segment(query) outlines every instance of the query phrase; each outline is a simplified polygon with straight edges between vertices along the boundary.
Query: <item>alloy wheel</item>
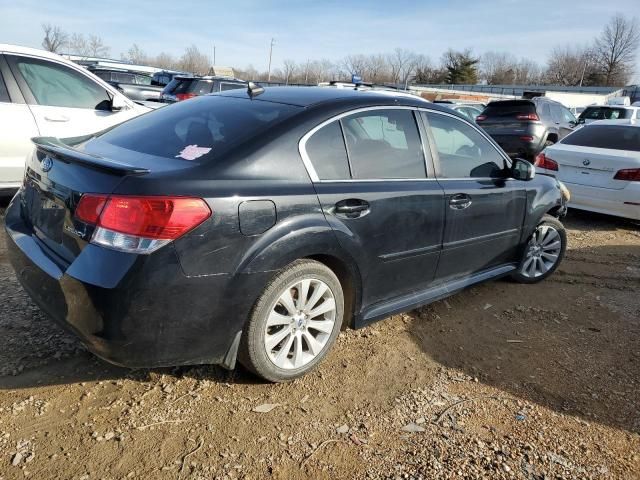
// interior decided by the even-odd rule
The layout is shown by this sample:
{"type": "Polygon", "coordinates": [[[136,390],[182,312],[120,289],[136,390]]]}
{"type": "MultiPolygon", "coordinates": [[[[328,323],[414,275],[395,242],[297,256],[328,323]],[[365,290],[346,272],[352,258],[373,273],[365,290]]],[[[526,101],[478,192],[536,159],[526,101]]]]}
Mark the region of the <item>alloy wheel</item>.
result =
{"type": "Polygon", "coordinates": [[[525,254],[525,258],[520,268],[520,273],[527,278],[533,278],[540,277],[553,268],[558,261],[562,247],[562,240],[558,231],[552,226],[543,224],[537,227],[528,244],[525,254]]]}
{"type": "Polygon", "coordinates": [[[291,370],[303,367],[319,355],[325,349],[335,325],[336,315],[336,301],[333,293],[327,284],[320,280],[313,278],[305,278],[295,282],[283,291],[270,311],[265,327],[264,344],[268,357],[273,364],[282,369],[291,370]]]}

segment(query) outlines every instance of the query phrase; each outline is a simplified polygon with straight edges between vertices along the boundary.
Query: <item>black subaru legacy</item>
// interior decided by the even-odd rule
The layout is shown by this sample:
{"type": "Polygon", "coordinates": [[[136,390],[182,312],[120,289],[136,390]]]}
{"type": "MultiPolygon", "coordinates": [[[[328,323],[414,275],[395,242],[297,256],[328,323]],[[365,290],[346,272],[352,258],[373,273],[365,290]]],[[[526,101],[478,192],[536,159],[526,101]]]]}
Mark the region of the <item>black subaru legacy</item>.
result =
{"type": "Polygon", "coordinates": [[[542,281],[556,269],[566,249],[566,234],[559,220],[566,210],[561,185],[553,178],[535,174],[535,167],[526,161],[512,160],[475,124],[449,109],[407,95],[328,88],[260,88],[251,84],[248,89],[208,95],[162,108],[91,137],[68,140],[39,138],[27,163],[23,185],[5,212],[10,258],[18,279],[37,304],[54,319],[78,335],[95,354],[115,364],[136,367],[213,363],[234,369],[237,359],[250,370],[270,381],[287,381],[308,372],[326,356],[342,327],[359,327],[452,294],[479,282],[507,275],[524,284],[542,281]]]}

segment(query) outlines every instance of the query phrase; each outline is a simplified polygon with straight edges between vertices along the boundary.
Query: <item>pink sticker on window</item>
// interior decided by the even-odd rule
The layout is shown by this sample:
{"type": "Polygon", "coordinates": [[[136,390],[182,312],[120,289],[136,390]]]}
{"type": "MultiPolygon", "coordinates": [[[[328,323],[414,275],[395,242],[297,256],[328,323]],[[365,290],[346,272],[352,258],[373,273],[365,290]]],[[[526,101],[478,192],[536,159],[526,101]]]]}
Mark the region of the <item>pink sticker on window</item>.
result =
{"type": "Polygon", "coordinates": [[[194,160],[210,152],[213,148],[205,147],[200,147],[197,145],[188,145],[177,155],[174,157],[181,158],[187,160],[194,160]]]}

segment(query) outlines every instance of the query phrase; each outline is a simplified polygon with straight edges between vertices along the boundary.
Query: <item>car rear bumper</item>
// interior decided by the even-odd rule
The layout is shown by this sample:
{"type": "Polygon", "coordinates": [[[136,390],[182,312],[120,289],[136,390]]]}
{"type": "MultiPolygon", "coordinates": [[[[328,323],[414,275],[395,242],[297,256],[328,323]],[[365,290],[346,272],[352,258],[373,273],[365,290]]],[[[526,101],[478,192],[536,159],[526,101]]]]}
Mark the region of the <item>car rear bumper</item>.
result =
{"type": "Polygon", "coordinates": [[[542,139],[534,137],[532,141],[521,139],[527,135],[491,135],[491,136],[510,157],[514,158],[519,157],[532,160],[543,148],[544,146],[542,139]]]}
{"type": "Polygon", "coordinates": [[[575,208],[585,210],[637,220],[640,220],[640,183],[635,183],[631,182],[623,189],[618,190],[580,185],[563,181],[571,193],[571,199],[568,205],[571,208],[575,208]]]}
{"type": "Polygon", "coordinates": [[[183,273],[173,247],[169,245],[148,256],[138,256],[106,249],[92,245],[86,246],[70,266],[60,266],[42,243],[32,234],[20,217],[18,201],[13,201],[6,212],[7,245],[10,261],[21,284],[38,306],[62,326],[76,334],[90,351],[109,362],[128,367],[151,367],[209,363],[228,363],[228,352],[234,351],[235,343],[253,304],[266,280],[266,273],[232,276],[227,274],[196,277],[187,277],[183,273]]]}

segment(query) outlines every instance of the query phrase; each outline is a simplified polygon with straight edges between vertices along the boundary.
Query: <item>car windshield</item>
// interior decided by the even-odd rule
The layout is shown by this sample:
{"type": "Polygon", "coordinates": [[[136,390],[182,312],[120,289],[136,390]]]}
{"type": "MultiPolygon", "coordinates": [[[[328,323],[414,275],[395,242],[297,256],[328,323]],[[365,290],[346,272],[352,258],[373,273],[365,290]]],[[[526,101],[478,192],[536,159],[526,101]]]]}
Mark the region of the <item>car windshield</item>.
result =
{"type": "Polygon", "coordinates": [[[207,160],[221,155],[232,147],[279,123],[299,111],[301,107],[263,101],[251,101],[246,99],[222,96],[205,96],[157,110],[131,120],[109,131],[98,137],[100,141],[119,147],[149,155],[186,160],[202,159],[207,160]]]}
{"type": "Polygon", "coordinates": [[[561,144],[609,149],[632,151],[640,152],[640,127],[619,125],[587,125],[564,138],[561,142],[561,144]]]}
{"type": "Polygon", "coordinates": [[[586,119],[591,120],[604,120],[623,119],[631,117],[631,110],[626,109],[622,108],[604,107],[587,107],[585,111],[580,115],[580,119],[582,120],[586,119]]]}

